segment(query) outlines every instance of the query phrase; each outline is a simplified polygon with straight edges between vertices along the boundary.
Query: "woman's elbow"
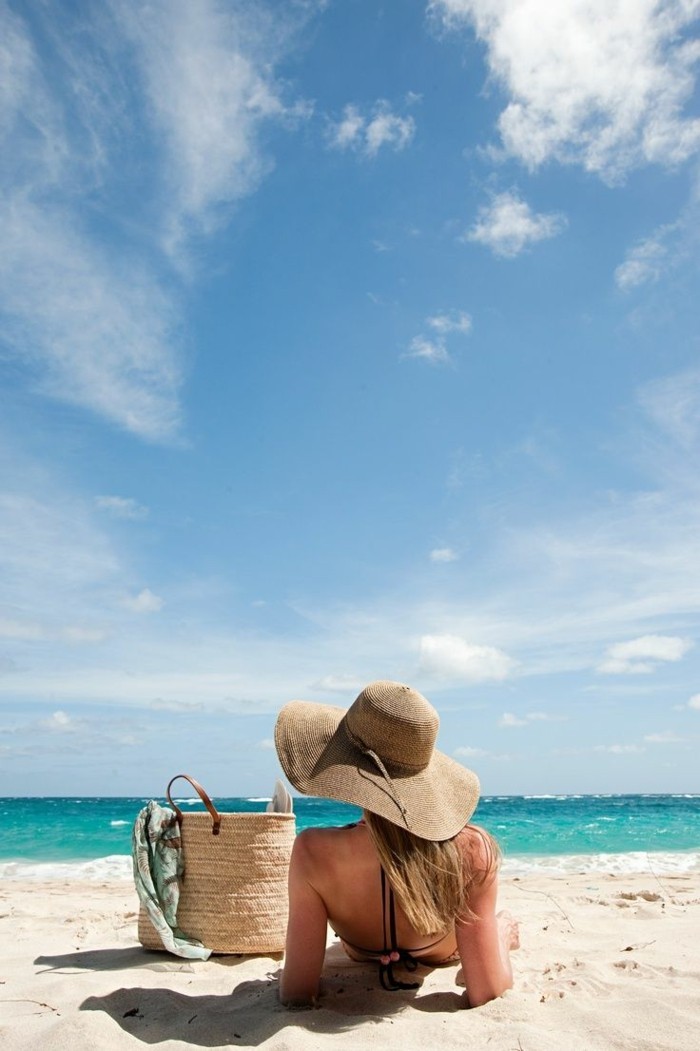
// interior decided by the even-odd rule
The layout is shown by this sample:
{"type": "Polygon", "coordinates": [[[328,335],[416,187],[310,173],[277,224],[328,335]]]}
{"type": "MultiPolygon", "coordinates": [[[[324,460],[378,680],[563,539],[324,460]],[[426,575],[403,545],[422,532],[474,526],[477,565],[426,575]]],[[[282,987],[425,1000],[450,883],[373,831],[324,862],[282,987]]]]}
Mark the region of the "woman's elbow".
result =
{"type": "Polygon", "coordinates": [[[299,1010],[315,1007],[318,1001],[319,983],[313,985],[303,980],[291,980],[283,969],[278,992],[280,1002],[285,1008],[299,1010]]]}
{"type": "Polygon", "coordinates": [[[499,985],[486,987],[477,990],[471,993],[467,989],[466,993],[467,1005],[470,1008],[475,1008],[483,1006],[488,1003],[503,996],[507,991],[513,987],[513,981],[512,976],[503,980],[499,985]]]}

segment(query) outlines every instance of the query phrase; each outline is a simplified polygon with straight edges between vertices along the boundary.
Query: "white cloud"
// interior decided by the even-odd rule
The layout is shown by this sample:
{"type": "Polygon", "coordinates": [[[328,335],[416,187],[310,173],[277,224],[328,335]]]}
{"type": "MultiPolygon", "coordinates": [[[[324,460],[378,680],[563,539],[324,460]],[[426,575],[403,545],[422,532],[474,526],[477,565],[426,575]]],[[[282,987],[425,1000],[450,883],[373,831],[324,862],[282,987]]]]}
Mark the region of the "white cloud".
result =
{"type": "Polygon", "coordinates": [[[480,243],[490,248],[496,255],[506,258],[514,258],[531,244],[557,236],[567,226],[565,217],[557,213],[534,213],[528,204],[513,192],[505,192],[495,196],[490,204],[480,209],[475,222],[465,235],[466,240],[480,243]]]}
{"type": "Polygon", "coordinates": [[[668,240],[678,228],[677,224],[663,226],[652,236],[638,242],[629,250],[624,261],[616,268],[614,276],[617,286],[623,291],[628,291],[643,284],[657,281],[663,273],[668,263],[668,240]]]}
{"type": "Polygon", "coordinates": [[[355,105],[347,104],[344,109],[342,118],[336,123],[332,123],[329,129],[329,141],[332,146],[342,150],[347,148],[362,145],[365,120],[355,105]]]}
{"type": "Polygon", "coordinates": [[[150,510],[145,506],[140,504],[132,498],[127,498],[116,496],[105,495],[95,497],[95,503],[98,508],[107,512],[115,518],[134,520],[139,520],[148,516],[150,510]]]}
{"type": "Polygon", "coordinates": [[[696,710],[700,710],[700,692],[690,697],[688,703],[688,707],[696,710]]]}
{"type": "Polygon", "coordinates": [[[506,712],[500,717],[498,725],[502,727],[506,727],[508,728],[525,726],[528,720],[520,718],[513,713],[506,712]]]}
{"type": "Polygon", "coordinates": [[[58,710],[49,717],[39,721],[40,728],[52,732],[57,732],[62,733],[67,732],[71,732],[76,729],[74,722],[65,712],[58,710]]]}
{"type": "Polygon", "coordinates": [[[266,738],[261,740],[257,743],[257,747],[263,750],[275,750],[275,744],[273,738],[266,738]]]}
{"type": "Polygon", "coordinates": [[[629,169],[649,162],[676,166],[697,151],[700,144],[700,119],[684,116],[684,107],[691,101],[695,84],[693,69],[699,54],[698,42],[683,36],[698,16],[697,0],[511,0],[432,0],[428,7],[454,28],[469,24],[485,46],[490,74],[510,98],[497,123],[504,151],[533,169],[551,160],[579,164],[610,182],[621,179],[629,169]]]}
{"type": "Polygon", "coordinates": [[[654,671],[661,662],[677,662],[694,646],[691,640],[674,636],[646,635],[629,641],[612,645],[606,651],[606,658],[596,669],[603,674],[648,674],[654,671]]]}
{"type": "Polygon", "coordinates": [[[363,688],[366,683],[356,677],[344,675],[328,675],[311,684],[309,688],[314,691],[321,692],[331,692],[348,695],[354,698],[363,688]]]}
{"type": "Polygon", "coordinates": [[[400,117],[392,113],[387,104],[380,104],[373,117],[367,124],[365,131],[366,149],[368,156],[374,157],[383,145],[390,145],[397,151],[402,149],[409,144],[415,132],[415,123],[412,117],[400,117]]]}
{"type": "Polygon", "coordinates": [[[635,744],[613,744],[611,745],[599,745],[594,747],[594,751],[601,753],[607,753],[619,755],[642,753],[646,750],[642,747],[635,744]]]}
{"type": "Polygon", "coordinates": [[[453,753],[455,756],[467,758],[473,758],[486,757],[489,753],[485,750],[477,747],[461,746],[455,749],[453,753]]]}
{"type": "Polygon", "coordinates": [[[412,339],[408,349],[403,356],[407,358],[423,360],[433,365],[443,365],[451,363],[452,359],[446,347],[444,340],[440,338],[430,339],[423,336],[417,336],[412,339]]]}
{"type": "Polygon", "coordinates": [[[450,333],[457,333],[465,335],[470,333],[472,328],[472,317],[467,312],[454,310],[447,313],[437,314],[426,319],[426,324],[441,335],[446,335],[450,333]]]}
{"type": "Polygon", "coordinates": [[[422,671],[443,678],[458,681],[499,681],[507,678],[514,668],[515,662],[501,650],[491,646],[475,645],[467,643],[463,638],[450,634],[442,635],[424,635],[420,641],[420,665],[422,671]]]}
{"type": "Polygon", "coordinates": [[[683,739],[669,730],[650,734],[644,736],[644,741],[652,744],[681,743],[683,739]]]}
{"type": "Polygon", "coordinates": [[[513,713],[507,712],[503,713],[498,722],[499,726],[504,728],[519,727],[525,726],[534,722],[558,722],[563,721],[566,717],[539,711],[525,713],[524,716],[518,716],[513,713]]]}
{"type": "Polygon", "coordinates": [[[137,613],[151,613],[160,611],[164,604],[164,600],[149,589],[145,588],[136,595],[123,598],[122,605],[131,611],[137,613]]]}
{"type": "Polygon", "coordinates": [[[471,330],[472,322],[471,316],[463,311],[452,310],[446,313],[437,314],[426,318],[425,323],[437,335],[428,337],[422,334],[414,337],[403,357],[423,360],[435,365],[444,365],[452,363],[452,358],[447,348],[446,337],[453,334],[468,335],[471,330]]]}
{"type": "Polygon", "coordinates": [[[148,707],[152,710],[157,711],[167,711],[185,713],[202,712],[206,710],[206,706],[200,702],[195,702],[180,700],[169,700],[164,698],[158,697],[150,703],[148,707]]]}
{"type": "Polygon", "coordinates": [[[436,548],[430,551],[430,561],[438,563],[448,563],[458,560],[459,556],[451,547],[443,547],[441,548],[436,548]]]}
{"type": "Polygon", "coordinates": [[[392,112],[390,104],[385,100],[380,99],[375,104],[370,115],[364,117],[358,108],[351,104],[345,106],[341,119],[336,122],[329,122],[328,135],[329,146],[340,150],[353,149],[372,159],[384,145],[396,151],[404,149],[411,141],[415,132],[415,122],[412,116],[401,117],[392,112]]]}

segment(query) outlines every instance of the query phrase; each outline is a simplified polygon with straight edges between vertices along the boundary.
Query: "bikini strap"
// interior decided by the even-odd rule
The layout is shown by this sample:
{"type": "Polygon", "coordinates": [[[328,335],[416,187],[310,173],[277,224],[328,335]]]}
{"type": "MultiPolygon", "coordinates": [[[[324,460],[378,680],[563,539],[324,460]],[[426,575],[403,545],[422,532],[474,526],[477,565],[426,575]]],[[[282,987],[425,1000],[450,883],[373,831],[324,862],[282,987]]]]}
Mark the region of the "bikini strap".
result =
{"type": "Polygon", "coordinates": [[[394,977],[393,966],[395,962],[402,962],[406,969],[412,971],[416,969],[418,962],[408,951],[399,949],[396,930],[395,899],[393,889],[389,883],[388,888],[389,914],[389,937],[387,937],[386,910],[388,880],[382,867],[381,872],[382,904],[382,921],[384,946],[379,965],[379,976],[382,987],[388,991],[394,991],[419,988],[420,982],[404,982],[394,977]]]}

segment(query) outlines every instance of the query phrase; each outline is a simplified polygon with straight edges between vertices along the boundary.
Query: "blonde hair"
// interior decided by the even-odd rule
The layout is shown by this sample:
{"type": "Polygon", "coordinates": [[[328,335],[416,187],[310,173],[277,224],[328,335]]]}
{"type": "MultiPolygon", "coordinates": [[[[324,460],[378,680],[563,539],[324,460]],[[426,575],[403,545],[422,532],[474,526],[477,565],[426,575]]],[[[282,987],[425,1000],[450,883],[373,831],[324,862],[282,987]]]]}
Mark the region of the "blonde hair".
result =
{"type": "Polygon", "coordinates": [[[440,842],[423,839],[371,812],[365,810],[364,817],[382,867],[410,924],[418,933],[427,935],[446,930],[457,918],[468,919],[474,916],[469,907],[469,898],[473,889],[482,885],[496,872],[500,859],[500,851],[496,842],[487,832],[474,826],[468,826],[478,839],[471,838],[468,849],[456,843],[457,838],[440,842]]]}

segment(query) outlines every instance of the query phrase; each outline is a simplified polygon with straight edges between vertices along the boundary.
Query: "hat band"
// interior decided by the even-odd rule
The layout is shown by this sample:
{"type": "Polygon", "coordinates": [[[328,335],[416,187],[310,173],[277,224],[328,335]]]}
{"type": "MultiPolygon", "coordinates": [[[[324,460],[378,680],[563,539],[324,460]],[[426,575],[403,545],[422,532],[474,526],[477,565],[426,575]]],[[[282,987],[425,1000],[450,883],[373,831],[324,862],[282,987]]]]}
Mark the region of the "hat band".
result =
{"type": "Polygon", "coordinates": [[[374,762],[385,782],[390,796],[400,812],[406,827],[409,828],[409,824],[408,820],[409,814],[408,809],[403,802],[394,783],[381,759],[374,750],[368,747],[362,739],[356,736],[349,728],[345,719],[345,729],[351,743],[360,751],[374,762]]]}

